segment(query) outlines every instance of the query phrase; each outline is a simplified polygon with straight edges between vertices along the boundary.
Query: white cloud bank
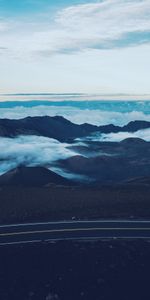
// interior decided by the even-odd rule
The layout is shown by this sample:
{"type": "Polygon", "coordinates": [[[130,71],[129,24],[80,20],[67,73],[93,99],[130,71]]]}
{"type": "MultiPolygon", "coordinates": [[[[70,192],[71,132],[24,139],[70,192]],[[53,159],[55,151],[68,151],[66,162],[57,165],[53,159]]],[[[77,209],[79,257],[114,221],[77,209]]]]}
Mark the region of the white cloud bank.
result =
{"type": "Polygon", "coordinates": [[[33,136],[20,136],[12,139],[0,137],[0,175],[6,172],[11,169],[16,167],[21,164],[28,166],[36,166],[40,165],[50,167],[55,160],[67,158],[76,154],[74,152],[66,148],[68,144],[58,142],[57,140],[52,139],[43,137],[33,136]]]}
{"type": "Polygon", "coordinates": [[[140,130],[133,133],[127,132],[122,132],[106,134],[100,134],[102,135],[97,134],[90,137],[87,139],[94,141],[102,141],[115,142],[119,142],[127,138],[140,138],[148,142],[150,142],[150,129],[146,129],[144,130],[140,130]]]}
{"type": "Polygon", "coordinates": [[[59,32],[60,36],[64,37],[64,43],[60,48],[64,49],[76,50],[80,50],[90,48],[99,49],[127,46],[131,44],[132,45],[143,42],[150,38],[145,36],[145,34],[143,39],[142,33],[150,31],[150,0],[138,1],[107,0],[104,1],[93,3],[79,5],[70,7],[65,9],[59,13],[56,19],[56,23],[63,29],[59,32]],[[117,42],[120,40],[120,43],[117,42]]]}
{"type": "Polygon", "coordinates": [[[107,110],[82,109],[73,107],[65,106],[60,107],[54,106],[37,106],[33,108],[28,108],[21,106],[10,108],[0,108],[0,118],[17,119],[24,118],[28,116],[43,116],[47,115],[52,117],[57,115],[62,116],[67,119],[74,123],[79,124],[87,123],[95,125],[103,125],[112,124],[121,126],[125,125],[131,121],[140,120],[150,121],[150,114],[146,114],[142,111],[136,111],[134,108],[132,111],[128,112],[109,111],[107,110]]]}

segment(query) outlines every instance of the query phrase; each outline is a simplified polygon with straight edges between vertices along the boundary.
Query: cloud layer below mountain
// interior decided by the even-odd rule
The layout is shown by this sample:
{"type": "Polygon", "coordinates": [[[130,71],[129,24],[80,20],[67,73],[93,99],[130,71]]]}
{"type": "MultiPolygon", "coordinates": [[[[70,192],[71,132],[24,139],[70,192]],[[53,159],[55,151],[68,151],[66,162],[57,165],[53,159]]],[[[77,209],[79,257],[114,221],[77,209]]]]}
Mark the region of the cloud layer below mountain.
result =
{"type": "MultiPolygon", "coordinates": [[[[74,151],[67,148],[69,145],[65,143],[61,143],[56,140],[48,138],[36,136],[19,136],[15,138],[5,138],[1,137],[0,140],[0,174],[2,174],[13,168],[17,167],[18,165],[35,166],[44,166],[53,170],[60,174],[65,176],[69,178],[73,178],[75,174],[65,174],[65,172],[55,166],[53,163],[59,159],[65,159],[72,156],[77,155],[77,150],[74,151]]],[[[106,134],[96,134],[92,136],[87,138],[87,140],[98,141],[106,141],[115,142],[113,141],[119,142],[129,137],[140,138],[144,139],[146,141],[150,141],[150,128],[145,130],[141,130],[134,133],[123,132],[106,134]]],[[[75,143],[77,144],[82,144],[82,140],[75,143]]],[[[86,138],[83,140],[86,141],[86,138]]]]}
{"type": "Polygon", "coordinates": [[[75,155],[74,152],[66,148],[69,145],[61,143],[56,140],[48,138],[35,136],[20,136],[16,138],[0,138],[0,174],[4,173],[9,170],[18,166],[19,165],[23,164],[27,166],[36,166],[40,165],[50,167],[52,163],[56,160],[60,158],[67,158],[71,156],[75,155]]]}
{"type": "Polygon", "coordinates": [[[150,129],[146,129],[144,130],[140,130],[133,133],[127,132],[122,132],[106,134],[97,134],[99,133],[94,134],[87,138],[87,140],[98,141],[104,141],[115,142],[119,142],[127,138],[140,138],[148,142],[150,142],[150,129]]]}
{"type": "MultiPolygon", "coordinates": [[[[54,116],[59,115],[64,117],[74,123],[79,124],[87,123],[97,125],[106,125],[111,123],[111,124],[123,126],[131,121],[138,120],[143,120],[150,121],[150,114],[146,113],[142,111],[135,111],[133,108],[133,111],[125,112],[103,110],[87,109],[80,109],[80,108],[61,106],[63,107],[51,106],[37,106],[33,108],[21,107],[19,107],[21,106],[10,109],[11,108],[1,108],[0,111],[0,118],[17,119],[23,118],[29,116],[54,116]]],[[[117,106],[116,104],[116,108],[117,110],[117,106]]]]}

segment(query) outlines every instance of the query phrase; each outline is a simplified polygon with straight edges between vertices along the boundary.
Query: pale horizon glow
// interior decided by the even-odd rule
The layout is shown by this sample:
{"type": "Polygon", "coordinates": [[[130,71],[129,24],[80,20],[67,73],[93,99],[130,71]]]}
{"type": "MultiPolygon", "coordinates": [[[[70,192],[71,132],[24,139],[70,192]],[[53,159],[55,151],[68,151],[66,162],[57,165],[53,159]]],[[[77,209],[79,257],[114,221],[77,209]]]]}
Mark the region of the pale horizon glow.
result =
{"type": "Polygon", "coordinates": [[[138,95],[132,94],[96,94],[76,93],[17,93],[11,94],[13,93],[9,93],[7,94],[0,94],[0,102],[4,102],[6,101],[10,102],[17,101],[48,101],[52,102],[67,101],[106,101],[104,100],[113,101],[150,101],[150,94],[136,94],[138,95]]]}
{"type": "Polygon", "coordinates": [[[81,99],[88,95],[89,99],[93,99],[136,100],[150,100],[150,0],[101,0],[97,1],[83,0],[56,0],[22,0],[19,5],[17,0],[13,0],[11,4],[9,0],[0,0],[0,101],[11,100],[1,94],[32,93],[55,93],[59,94],[66,93],[83,93],[81,99]]]}

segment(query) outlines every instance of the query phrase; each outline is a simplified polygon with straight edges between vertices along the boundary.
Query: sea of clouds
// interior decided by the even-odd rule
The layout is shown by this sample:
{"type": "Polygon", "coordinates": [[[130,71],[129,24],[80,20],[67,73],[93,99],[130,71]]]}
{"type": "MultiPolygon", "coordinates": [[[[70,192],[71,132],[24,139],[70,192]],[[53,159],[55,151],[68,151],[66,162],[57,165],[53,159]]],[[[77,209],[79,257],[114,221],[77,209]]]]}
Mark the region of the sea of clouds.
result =
{"type": "MultiPolygon", "coordinates": [[[[52,170],[61,175],[72,179],[76,175],[67,173],[63,170],[59,169],[54,162],[60,159],[64,159],[80,154],[77,149],[74,151],[68,148],[69,144],[65,143],[61,143],[54,139],[38,136],[22,136],[22,135],[14,138],[10,138],[2,137],[0,139],[0,175],[20,165],[31,166],[44,166],[52,170]]],[[[134,133],[123,132],[106,134],[101,134],[97,133],[83,139],[77,139],[75,145],[84,145],[83,141],[102,141],[119,142],[129,137],[140,138],[150,142],[150,129],[146,129],[144,130],[140,130],[134,133]]],[[[90,156],[90,154],[86,156],[90,156]]]]}
{"type": "Polygon", "coordinates": [[[150,115],[142,111],[137,111],[135,110],[126,112],[112,111],[107,110],[89,109],[81,109],[77,107],[67,106],[57,107],[59,106],[44,106],[40,105],[42,106],[37,106],[33,108],[29,107],[20,106],[12,108],[0,108],[0,118],[17,119],[24,118],[28,116],[53,116],[60,115],[64,117],[74,123],[78,124],[87,123],[97,125],[104,125],[111,124],[123,126],[131,121],[138,120],[143,120],[150,121],[150,115]]]}
{"type": "MultiPolygon", "coordinates": [[[[32,107],[26,107],[22,105],[12,107],[0,107],[0,118],[17,119],[24,118],[28,116],[46,116],[44,115],[53,116],[60,115],[77,124],[88,123],[96,125],[106,125],[111,123],[115,125],[123,126],[131,121],[138,120],[145,120],[150,121],[150,114],[148,109],[150,105],[150,101],[145,104],[145,102],[135,103],[127,102],[123,104],[105,103],[94,104],[96,105],[100,105],[102,109],[96,109],[93,102],[87,102],[83,108],[81,103],[79,103],[65,106],[49,105],[39,105],[32,107]],[[87,107],[93,105],[94,107],[87,107]]],[[[37,136],[19,136],[14,138],[10,138],[0,137],[0,175],[19,165],[34,166],[45,166],[66,177],[73,178],[75,174],[68,174],[54,165],[54,162],[60,159],[64,159],[78,154],[77,149],[75,152],[69,149],[67,143],[61,143],[54,139],[37,136]]],[[[98,141],[114,141],[119,142],[130,137],[136,137],[144,139],[146,141],[150,141],[150,129],[146,129],[144,130],[140,130],[134,133],[124,132],[105,134],[101,134],[97,133],[83,139],[77,139],[75,144],[82,143],[87,140],[98,141]]]]}

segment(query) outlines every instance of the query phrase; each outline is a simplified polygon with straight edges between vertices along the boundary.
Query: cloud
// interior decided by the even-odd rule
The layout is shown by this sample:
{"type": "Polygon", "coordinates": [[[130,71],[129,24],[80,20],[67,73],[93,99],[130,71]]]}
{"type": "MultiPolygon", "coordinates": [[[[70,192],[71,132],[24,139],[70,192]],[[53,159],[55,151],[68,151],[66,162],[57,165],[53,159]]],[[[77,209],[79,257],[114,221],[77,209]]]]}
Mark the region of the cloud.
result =
{"type": "MultiPolygon", "coordinates": [[[[83,51],[90,49],[108,49],[132,46],[145,43],[149,43],[150,39],[150,0],[145,0],[141,1],[137,0],[106,0],[92,3],[70,6],[57,12],[52,18],[49,14],[49,21],[47,21],[47,14],[45,20],[40,17],[38,23],[38,14],[36,19],[32,21],[23,18],[23,21],[15,21],[14,32],[10,29],[11,37],[7,35],[2,37],[3,46],[12,50],[12,55],[17,56],[23,55],[28,57],[37,54],[40,56],[48,57],[54,54],[65,54],[83,51]]],[[[3,26],[0,22],[0,31],[3,26]]]]}
{"type": "Polygon", "coordinates": [[[8,29],[8,24],[2,20],[0,18],[0,33],[6,31],[7,27],[8,29]]]}
{"type": "Polygon", "coordinates": [[[137,104],[127,102],[126,107],[124,107],[123,111],[118,111],[121,110],[119,103],[117,104],[114,103],[113,108],[111,103],[109,102],[104,105],[102,103],[101,106],[96,109],[89,107],[88,109],[88,103],[85,109],[81,107],[79,102],[79,107],[75,107],[70,105],[71,106],[59,106],[54,105],[48,106],[40,105],[33,108],[29,107],[17,106],[10,109],[10,107],[6,108],[0,108],[1,118],[18,119],[23,118],[29,116],[46,116],[44,115],[53,116],[60,115],[64,117],[74,123],[79,124],[87,123],[95,125],[106,125],[111,123],[117,125],[123,126],[131,121],[138,120],[143,120],[150,121],[149,102],[141,102],[141,104],[135,105],[137,104]]]}
{"type": "MultiPolygon", "coordinates": [[[[65,159],[72,156],[77,155],[77,151],[69,150],[68,147],[69,145],[65,143],[61,143],[54,139],[42,137],[34,136],[19,136],[15,138],[6,138],[0,137],[0,146],[1,150],[0,155],[0,175],[20,165],[31,166],[43,166],[60,175],[64,177],[70,179],[87,181],[85,180],[89,179],[85,176],[78,175],[67,171],[55,166],[55,162],[59,159],[65,159]]],[[[80,144],[79,142],[75,144],[80,144]]]]}
{"type": "Polygon", "coordinates": [[[136,132],[132,133],[126,132],[122,132],[106,134],[96,134],[87,138],[87,140],[98,141],[104,141],[115,142],[119,142],[127,138],[140,138],[148,142],[150,142],[150,129],[146,129],[144,130],[140,130],[136,132]]]}
{"type": "Polygon", "coordinates": [[[100,2],[78,5],[67,8],[57,14],[56,23],[62,27],[64,33],[69,37],[71,48],[80,50],[88,48],[100,49],[104,49],[118,47],[123,47],[144,42],[150,41],[150,4],[149,0],[137,1],[111,0],[105,0],[100,2]]]}
{"type": "Polygon", "coordinates": [[[0,47],[0,50],[3,51],[3,50],[7,50],[7,48],[5,47],[0,47]]]}
{"type": "Polygon", "coordinates": [[[68,144],[60,143],[56,140],[48,138],[43,137],[31,136],[21,136],[12,139],[10,138],[0,138],[0,150],[1,148],[0,157],[0,174],[4,173],[9,170],[16,167],[21,164],[28,166],[35,166],[40,165],[50,167],[54,161],[60,159],[58,158],[64,159],[69,157],[75,155],[75,153],[67,148],[68,144]]]}

